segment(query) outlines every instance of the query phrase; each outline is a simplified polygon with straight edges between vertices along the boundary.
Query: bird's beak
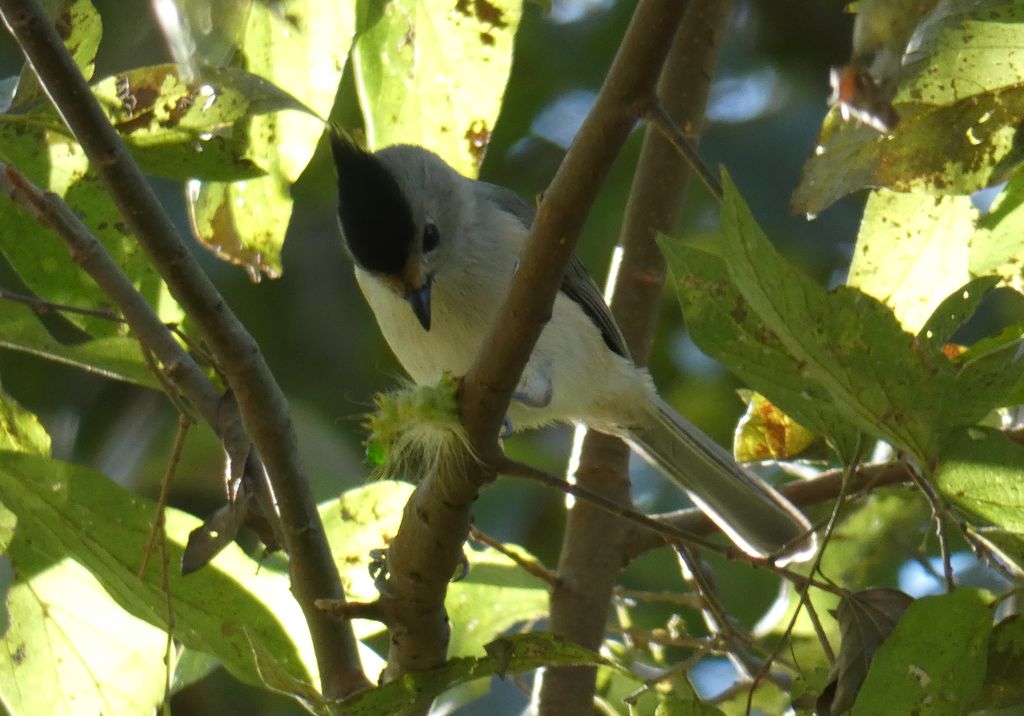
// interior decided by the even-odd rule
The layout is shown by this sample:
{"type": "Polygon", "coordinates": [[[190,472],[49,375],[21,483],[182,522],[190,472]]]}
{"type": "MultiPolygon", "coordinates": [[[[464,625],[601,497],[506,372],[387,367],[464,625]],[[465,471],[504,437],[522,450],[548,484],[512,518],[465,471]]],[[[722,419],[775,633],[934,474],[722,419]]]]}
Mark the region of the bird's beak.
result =
{"type": "Polygon", "coordinates": [[[420,288],[406,290],[405,297],[411,307],[414,313],[424,330],[429,332],[431,324],[431,281],[429,277],[420,288]]]}

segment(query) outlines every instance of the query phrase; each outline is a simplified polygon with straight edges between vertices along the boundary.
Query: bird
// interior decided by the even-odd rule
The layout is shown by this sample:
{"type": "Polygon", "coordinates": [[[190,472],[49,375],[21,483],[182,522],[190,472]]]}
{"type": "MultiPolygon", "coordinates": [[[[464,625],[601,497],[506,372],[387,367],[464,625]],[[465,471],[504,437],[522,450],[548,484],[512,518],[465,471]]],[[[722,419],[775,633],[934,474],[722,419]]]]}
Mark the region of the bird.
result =
{"type": "MultiPolygon", "coordinates": [[[[462,376],[469,370],[507,294],[535,214],[535,208],[510,189],[463,176],[433,152],[421,146],[398,144],[371,153],[335,131],[331,133],[331,147],[338,180],[338,218],[343,242],[353,261],[356,281],[394,355],[415,383],[434,386],[445,375],[462,376]]],[[[807,559],[815,548],[809,521],[775,489],[739,464],[728,453],[659,397],[648,371],[634,364],[621,333],[599,289],[575,256],[568,264],[548,322],[542,331],[508,407],[507,421],[518,431],[557,423],[584,424],[590,429],[620,437],[692,499],[738,547],[750,555],[783,563],[807,559]]]]}

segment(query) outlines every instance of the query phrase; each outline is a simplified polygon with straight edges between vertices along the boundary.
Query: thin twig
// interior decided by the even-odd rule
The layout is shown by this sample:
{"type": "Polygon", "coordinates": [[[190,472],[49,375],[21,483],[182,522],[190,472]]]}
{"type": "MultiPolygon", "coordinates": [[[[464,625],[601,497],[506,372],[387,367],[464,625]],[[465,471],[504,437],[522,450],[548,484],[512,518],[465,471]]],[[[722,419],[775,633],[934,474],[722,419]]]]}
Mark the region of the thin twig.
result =
{"type": "Polygon", "coordinates": [[[714,198],[719,202],[723,201],[724,194],[720,183],[702,161],[696,149],[661,104],[655,104],[648,108],[646,119],[659,130],[684,159],[691,169],[699,178],[714,198]]]}
{"type": "Polygon", "coordinates": [[[946,585],[947,591],[952,591],[957,587],[951,559],[952,555],[946,530],[946,518],[951,517],[940,496],[929,481],[908,465],[911,477],[915,485],[924,496],[930,507],[937,535],[940,554],[943,566],[943,574],[946,585]]]}
{"type": "Polygon", "coordinates": [[[153,525],[143,551],[143,559],[137,573],[140,579],[144,578],[153,548],[158,537],[164,534],[165,526],[165,514],[170,486],[179,463],[187,434],[192,422],[185,413],[180,413],[178,429],[175,441],[165,472],[161,481],[160,491],[155,513],[153,525]]]}
{"type": "Polygon", "coordinates": [[[0,299],[22,304],[31,307],[37,314],[42,315],[49,313],[70,313],[107,320],[119,323],[125,323],[124,319],[109,309],[91,309],[44,300],[37,297],[16,293],[0,287],[0,299]]]}
{"type": "MultiPolygon", "coordinates": [[[[704,547],[713,550],[733,559],[740,559],[743,553],[728,546],[718,544],[654,520],[636,511],[621,505],[578,485],[571,484],[557,476],[535,467],[506,458],[499,468],[500,474],[530,479],[596,506],[610,514],[642,526],[657,533],[666,540],[704,547]]],[[[757,558],[751,557],[755,562],[757,558]]]]}
{"type": "Polygon", "coordinates": [[[497,551],[512,561],[526,572],[544,581],[554,588],[558,583],[557,575],[535,560],[525,558],[517,552],[508,548],[501,542],[475,527],[470,527],[470,538],[497,551]]]}
{"type": "MultiPolygon", "coordinates": [[[[759,681],[766,677],[783,644],[790,636],[802,609],[806,607],[813,627],[830,665],[835,662],[835,656],[823,627],[810,601],[810,581],[798,586],[799,601],[792,617],[773,651],[754,677],[747,699],[747,714],[751,713],[753,706],[753,696],[759,681]]],[[[826,549],[837,525],[851,479],[856,470],[856,462],[845,468],[838,495],[834,503],[829,520],[809,572],[812,576],[820,572],[820,566],[826,549]]],[[[859,457],[861,445],[854,454],[859,457]]]]}

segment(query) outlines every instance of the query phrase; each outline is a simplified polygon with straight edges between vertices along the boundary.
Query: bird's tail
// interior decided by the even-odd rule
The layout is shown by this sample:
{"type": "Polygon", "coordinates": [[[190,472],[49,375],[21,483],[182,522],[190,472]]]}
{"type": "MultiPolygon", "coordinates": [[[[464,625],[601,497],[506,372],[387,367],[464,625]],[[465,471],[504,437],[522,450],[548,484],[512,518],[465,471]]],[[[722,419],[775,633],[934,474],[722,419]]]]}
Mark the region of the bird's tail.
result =
{"type": "Polygon", "coordinates": [[[813,554],[816,544],[809,522],[798,510],[773,488],[735,462],[726,451],[660,399],[654,399],[648,411],[648,419],[629,431],[630,443],[645,459],[684,489],[695,503],[745,552],[760,557],[773,557],[782,562],[807,560],[813,554]]]}

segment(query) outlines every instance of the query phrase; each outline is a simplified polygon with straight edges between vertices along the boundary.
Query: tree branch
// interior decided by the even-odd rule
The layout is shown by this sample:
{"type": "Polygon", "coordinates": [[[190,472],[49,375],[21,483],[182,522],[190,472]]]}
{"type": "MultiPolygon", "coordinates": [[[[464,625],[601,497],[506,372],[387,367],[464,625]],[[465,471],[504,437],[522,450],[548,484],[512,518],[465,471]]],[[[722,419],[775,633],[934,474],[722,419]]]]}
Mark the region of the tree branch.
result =
{"type": "Polygon", "coordinates": [[[594,105],[546,193],[534,223],[508,296],[460,390],[460,415],[470,437],[472,458],[467,454],[466,470],[448,475],[429,475],[419,484],[405,510],[399,531],[389,548],[389,598],[395,608],[386,680],[410,671],[432,668],[445,663],[448,631],[443,601],[448,579],[461,558],[461,548],[468,535],[470,509],[481,487],[493,478],[503,459],[498,438],[511,395],[548,318],[579,232],[605,175],[637,120],[653,100],[656,80],[685,5],[677,0],[641,0],[594,105]]]}
{"type": "Polygon", "coordinates": [[[342,595],[339,579],[307,481],[300,470],[295,435],[286,401],[253,340],[193,258],[115,130],[111,126],[38,0],[0,0],[0,11],[54,105],[84,149],[97,176],[104,185],[124,219],[168,285],[171,294],[199,326],[237,400],[245,428],[267,466],[280,511],[291,576],[292,589],[307,619],[316,653],[324,697],[336,700],[366,684],[349,624],[333,620],[314,606],[317,598],[340,599],[342,595]]]}
{"type": "MultiPolygon", "coordinates": [[[[657,233],[674,230],[681,211],[681,198],[691,173],[658,127],[649,123],[631,189],[620,241],[624,251],[611,307],[636,364],[645,366],[655,332],[667,266],[656,243],[657,233]]],[[[620,571],[628,562],[625,542],[632,525],[620,520],[609,520],[597,505],[578,501],[569,513],[558,568],[558,587],[553,591],[551,603],[551,629],[555,633],[596,651],[602,642],[613,588],[620,571]]],[[[703,121],[709,89],[731,5],[731,0],[708,0],[704,2],[679,3],[686,8],[661,72],[657,88],[658,100],[649,107],[647,114],[656,109],[672,123],[679,122],[696,134],[703,121]]],[[[629,449],[621,440],[591,432],[585,440],[577,477],[579,486],[630,507],[629,449]]],[[[541,714],[587,713],[592,707],[597,669],[589,667],[563,667],[544,670],[538,705],[541,714]]]]}
{"type": "Polygon", "coordinates": [[[497,440],[510,399],[539,336],[550,317],[552,307],[580,231],[607,172],[638,119],[655,100],[655,84],[686,5],[678,0],[642,0],[637,8],[599,94],[543,198],[508,295],[475,362],[463,381],[460,403],[462,417],[478,455],[488,460],[498,453],[497,440]]]}

